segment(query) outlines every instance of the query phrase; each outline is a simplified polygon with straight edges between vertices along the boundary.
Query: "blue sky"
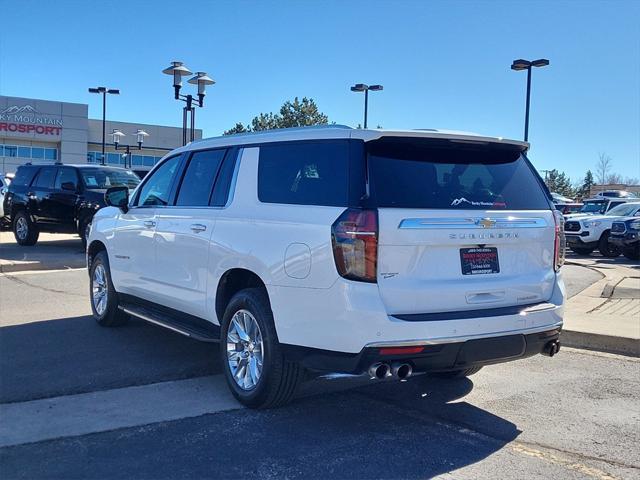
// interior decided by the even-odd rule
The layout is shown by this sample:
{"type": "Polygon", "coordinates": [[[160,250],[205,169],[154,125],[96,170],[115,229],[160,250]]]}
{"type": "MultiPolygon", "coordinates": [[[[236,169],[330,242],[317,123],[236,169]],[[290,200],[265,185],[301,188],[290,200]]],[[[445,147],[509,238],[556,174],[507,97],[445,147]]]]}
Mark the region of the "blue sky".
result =
{"type": "Polygon", "coordinates": [[[625,176],[640,177],[640,1],[477,1],[360,1],[216,2],[136,1],[0,0],[0,94],[88,103],[91,118],[101,117],[100,99],[87,93],[87,87],[102,85],[121,89],[122,95],[109,98],[108,117],[115,120],[180,126],[182,106],[172,99],[171,78],[160,73],[172,60],[182,60],[192,70],[206,70],[218,83],[208,90],[205,109],[197,111],[197,125],[208,136],[216,136],[239,121],[247,122],[257,113],[277,110],[284,100],[299,96],[311,96],[332,121],[355,126],[362,121],[362,95],[349,92],[351,83],[383,83],[385,90],[371,94],[369,123],[387,128],[448,128],[522,139],[526,74],[508,69],[513,58],[549,58],[552,65],[533,71],[530,157],[538,169],[558,168],[576,179],[595,166],[600,151],[612,156],[614,170],[625,176]]]}

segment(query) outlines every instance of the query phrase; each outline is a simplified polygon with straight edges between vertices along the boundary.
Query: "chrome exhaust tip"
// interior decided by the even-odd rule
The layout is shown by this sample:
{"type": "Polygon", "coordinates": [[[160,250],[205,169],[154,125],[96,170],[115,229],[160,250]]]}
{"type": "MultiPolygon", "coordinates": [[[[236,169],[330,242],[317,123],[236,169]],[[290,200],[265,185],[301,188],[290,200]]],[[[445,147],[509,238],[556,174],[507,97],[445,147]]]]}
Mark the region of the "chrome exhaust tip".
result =
{"type": "Polygon", "coordinates": [[[541,353],[547,356],[552,357],[559,352],[560,348],[560,342],[556,340],[548,342],[544,347],[541,353]]]}
{"type": "Polygon", "coordinates": [[[392,366],[392,375],[402,380],[409,378],[413,374],[413,370],[411,365],[407,363],[394,363],[392,366]]]}
{"type": "Polygon", "coordinates": [[[378,363],[371,365],[368,371],[369,375],[371,379],[384,379],[391,375],[391,369],[389,365],[385,363],[378,363]]]}

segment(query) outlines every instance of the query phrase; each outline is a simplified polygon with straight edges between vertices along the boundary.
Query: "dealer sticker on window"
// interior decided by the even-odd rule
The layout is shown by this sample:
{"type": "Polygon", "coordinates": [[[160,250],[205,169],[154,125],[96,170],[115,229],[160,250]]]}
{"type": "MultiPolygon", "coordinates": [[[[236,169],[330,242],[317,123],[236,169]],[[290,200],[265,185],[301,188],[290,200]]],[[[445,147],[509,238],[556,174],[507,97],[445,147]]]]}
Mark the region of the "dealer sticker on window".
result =
{"type": "Polygon", "coordinates": [[[464,275],[470,275],[485,274],[500,273],[497,248],[493,247],[477,247],[475,248],[464,248],[460,249],[460,254],[462,273],[464,275]]]}

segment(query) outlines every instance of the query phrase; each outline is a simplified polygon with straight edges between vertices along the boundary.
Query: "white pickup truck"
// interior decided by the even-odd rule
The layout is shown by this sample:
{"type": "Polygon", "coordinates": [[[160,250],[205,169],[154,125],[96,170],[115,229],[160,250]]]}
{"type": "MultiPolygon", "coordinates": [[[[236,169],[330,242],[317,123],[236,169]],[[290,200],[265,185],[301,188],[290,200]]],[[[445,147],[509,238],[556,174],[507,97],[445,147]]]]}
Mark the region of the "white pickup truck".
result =
{"type": "Polygon", "coordinates": [[[624,217],[628,217],[635,216],[640,214],[640,199],[639,201],[627,202],[610,209],[606,214],[597,215],[589,214],[576,214],[569,216],[564,225],[567,244],[572,251],[581,255],[589,255],[597,248],[602,255],[606,257],[616,257],[620,255],[621,251],[619,247],[613,244],[608,241],[612,223],[624,217]]]}

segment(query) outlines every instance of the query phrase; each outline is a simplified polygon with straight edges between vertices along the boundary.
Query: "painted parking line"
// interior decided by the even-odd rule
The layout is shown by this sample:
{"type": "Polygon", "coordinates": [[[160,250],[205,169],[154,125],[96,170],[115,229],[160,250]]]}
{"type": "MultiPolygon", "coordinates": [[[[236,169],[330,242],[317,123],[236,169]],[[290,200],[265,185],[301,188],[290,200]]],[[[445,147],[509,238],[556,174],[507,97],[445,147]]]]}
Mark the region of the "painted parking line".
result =
{"type": "Polygon", "coordinates": [[[158,383],[148,385],[122,388],[25,402],[4,404],[0,405],[0,447],[29,443],[100,432],[198,416],[206,414],[243,408],[234,398],[228,388],[222,375],[215,375],[184,380],[158,383]]]}

